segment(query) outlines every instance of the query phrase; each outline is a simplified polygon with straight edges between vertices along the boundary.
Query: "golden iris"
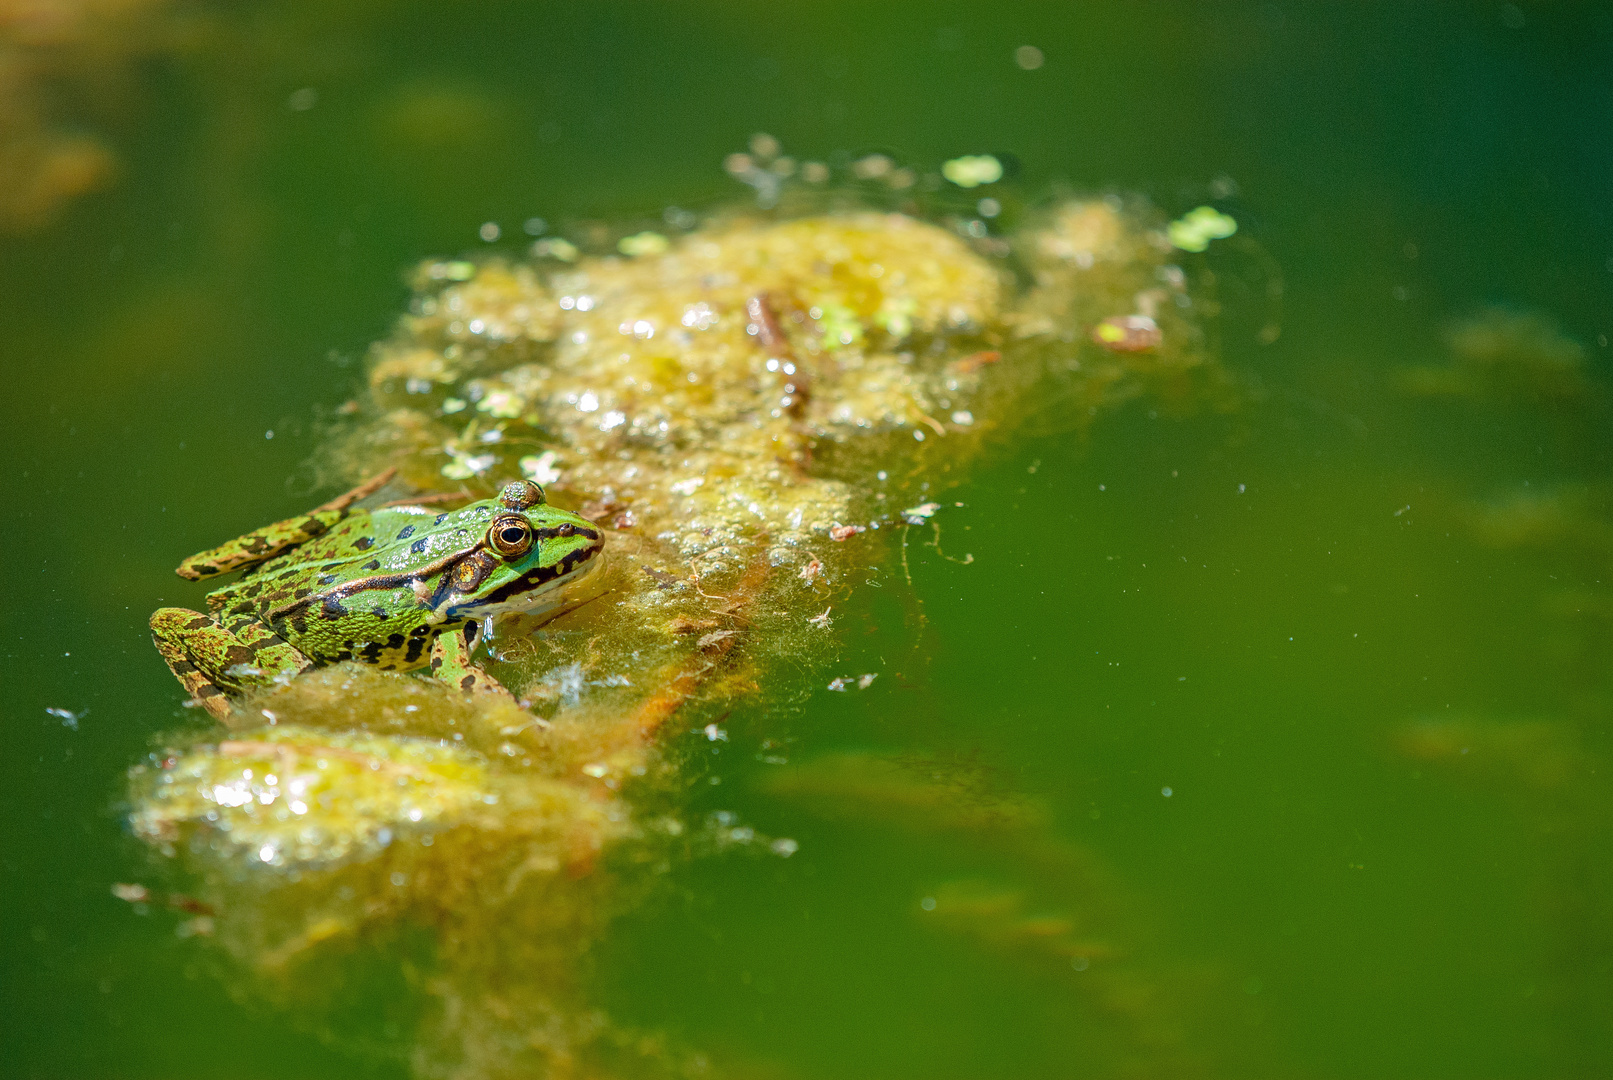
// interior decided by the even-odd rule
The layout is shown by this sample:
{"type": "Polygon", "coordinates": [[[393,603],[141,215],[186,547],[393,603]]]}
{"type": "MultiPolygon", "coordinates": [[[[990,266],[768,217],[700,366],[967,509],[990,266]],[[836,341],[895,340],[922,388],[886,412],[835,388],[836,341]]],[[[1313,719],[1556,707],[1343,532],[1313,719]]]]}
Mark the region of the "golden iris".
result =
{"type": "Polygon", "coordinates": [[[490,525],[487,535],[487,542],[494,550],[507,559],[524,555],[531,547],[534,539],[532,528],[525,518],[513,514],[496,518],[490,525]]]}

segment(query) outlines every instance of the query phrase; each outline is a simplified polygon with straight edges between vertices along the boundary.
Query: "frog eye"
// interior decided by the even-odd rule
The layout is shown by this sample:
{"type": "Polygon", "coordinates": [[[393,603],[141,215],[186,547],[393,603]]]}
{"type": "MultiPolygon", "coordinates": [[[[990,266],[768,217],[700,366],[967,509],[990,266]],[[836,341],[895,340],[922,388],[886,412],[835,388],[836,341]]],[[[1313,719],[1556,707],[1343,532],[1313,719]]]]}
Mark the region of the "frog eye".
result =
{"type": "Polygon", "coordinates": [[[497,518],[491,523],[487,535],[487,542],[493,549],[506,558],[513,558],[523,555],[531,548],[533,541],[533,533],[530,525],[523,517],[508,515],[497,518]]]}

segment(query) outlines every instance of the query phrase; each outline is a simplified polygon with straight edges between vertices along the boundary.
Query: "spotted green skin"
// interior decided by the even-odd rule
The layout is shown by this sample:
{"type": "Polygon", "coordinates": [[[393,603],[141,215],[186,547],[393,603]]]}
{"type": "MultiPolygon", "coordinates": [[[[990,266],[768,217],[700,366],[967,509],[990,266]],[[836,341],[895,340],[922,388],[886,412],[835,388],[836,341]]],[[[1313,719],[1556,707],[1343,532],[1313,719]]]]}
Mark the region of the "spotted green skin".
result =
{"type": "Polygon", "coordinates": [[[162,608],[151,617],[155,643],[181,684],[217,716],[229,715],[228,696],[264,686],[312,666],[354,660],[400,672],[431,665],[435,674],[467,689],[497,688],[497,683],[470,665],[469,652],[480,619],[507,611],[539,613],[571,583],[592,570],[604,544],[601,531],[584,517],[546,505],[539,487],[518,480],[497,497],[441,513],[413,506],[364,510],[350,504],[381,485],[382,477],[303,516],[274,524],[186,560],[177,572],[191,579],[207,579],[244,566],[240,579],[207,595],[210,615],[177,608],[162,608]],[[525,552],[500,551],[489,532],[496,519],[502,529],[524,522],[533,540],[525,552]]]}

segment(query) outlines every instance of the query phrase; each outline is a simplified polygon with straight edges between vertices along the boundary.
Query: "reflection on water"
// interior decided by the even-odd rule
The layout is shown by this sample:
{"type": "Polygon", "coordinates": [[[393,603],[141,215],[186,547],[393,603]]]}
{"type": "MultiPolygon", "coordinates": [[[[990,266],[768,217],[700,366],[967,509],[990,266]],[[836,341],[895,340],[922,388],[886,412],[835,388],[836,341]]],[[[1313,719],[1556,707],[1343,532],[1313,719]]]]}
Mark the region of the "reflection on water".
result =
{"type": "MultiPolygon", "coordinates": [[[[746,11],[731,5],[431,8],[405,3],[260,9],[37,3],[11,11],[0,47],[11,102],[0,122],[7,371],[15,395],[9,509],[7,834],[4,867],[6,1056],[24,1076],[497,1073],[516,1033],[555,1072],[841,1075],[1597,1075],[1609,1063],[1608,707],[1607,200],[1588,130],[1613,47],[1613,20],[1593,5],[1433,10],[1002,5],[988,13],[914,5],[746,11]],[[609,254],[629,276],[735,196],[789,209],[790,184],[857,185],[880,208],[912,203],[989,259],[993,240],[1038,230],[1068,247],[1009,253],[1022,282],[1101,244],[1102,217],[1051,226],[1060,175],[1080,191],[1137,190],[1177,221],[1210,204],[1238,231],[1159,262],[1182,267],[1190,296],[1218,306],[1200,347],[1232,374],[1214,385],[1128,382],[1126,349],[1174,316],[1172,280],[1129,283],[1088,312],[1054,288],[1023,306],[1021,329],[1068,336],[1090,368],[1027,399],[1033,419],[1009,434],[980,403],[914,397],[917,430],[979,440],[940,498],[907,489],[833,528],[938,504],[887,549],[854,532],[786,568],[829,617],[761,669],[734,668],[707,708],[661,699],[660,777],[632,794],[635,835],[597,865],[542,830],[571,811],[470,831],[346,864],[354,881],[280,881],[310,903],[162,867],[127,830],[126,769],[150,755],[205,771],[219,737],[188,709],[145,639],[148,611],[201,598],[167,576],[178,557],[323,499],[332,429],[384,431],[386,410],[414,408],[421,486],[579,468],[541,414],[557,391],[532,380],[555,341],[528,334],[522,362],[479,371],[420,310],[421,355],[388,329],[409,303],[404,268],[443,267],[429,294],[496,307],[528,287],[478,279],[481,267],[609,254]],[[399,894],[390,874],[427,875],[406,914],[365,906],[399,894]],[[925,189],[945,161],[971,182],[990,154],[1004,179],[925,189]],[[482,890],[547,851],[503,906],[482,890]],[[298,976],[242,977],[231,950],[298,976]]],[[[705,610],[736,583],[655,550],[637,586],[668,609],[652,655],[740,656],[756,612],[705,610]]],[[[587,699],[633,697],[561,629],[500,648],[545,720],[587,699]]],[[[856,309],[862,283],[847,282],[808,319],[833,334],[896,334],[915,312],[856,309]]],[[[877,493],[871,459],[827,451],[810,462],[855,492],[877,493]]],[[[310,723],[299,741],[357,769],[376,748],[310,723]]],[[[590,480],[575,499],[630,533],[635,501],[590,480]]],[[[665,378],[664,337],[627,335],[634,377],[665,378]]],[[[983,340],[952,359],[989,381],[1013,351],[983,340]]]]}

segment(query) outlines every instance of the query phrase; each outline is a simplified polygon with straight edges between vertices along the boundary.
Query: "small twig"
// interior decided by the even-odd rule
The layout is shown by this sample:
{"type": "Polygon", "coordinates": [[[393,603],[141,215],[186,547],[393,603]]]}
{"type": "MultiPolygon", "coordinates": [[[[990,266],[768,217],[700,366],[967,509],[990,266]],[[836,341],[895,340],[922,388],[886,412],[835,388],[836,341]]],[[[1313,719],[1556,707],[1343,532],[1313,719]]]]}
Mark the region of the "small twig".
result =
{"type": "MultiPolygon", "coordinates": [[[[901,549],[901,557],[905,580],[911,591],[915,587],[910,569],[908,555],[908,536],[912,524],[906,524],[902,530],[901,549]]],[[[921,597],[919,602],[923,603],[921,597]]]]}
{"type": "Polygon", "coordinates": [[[726,595],[705,593],[700,587],[700,573],[695,562],[711,552],[702,552],[690,560],[691,582],[698,595],[709,600],[716,600],[729,601],[730,597],[726,595]]]}
{"type": "Polygon", "coordinates": [[[970,565],[974,560],[972,553],[966,553],[965,557],[961,559],[947,555],[940,549],[940,522],[931,522],[934,532],[934,539],[925,546],[932,546],[942,558],[960,565],[970,565]]]}
{"type": "Polygon", "coordinates": [[[448,502],[467,500],[474,500],[474,496],[469,492],[445,492],[425,494],[413,497],[399,499],[380,504],[380,508],[389,508],[412,505],[437,505],[448,502]]]}
{"type": "Polygon", "coordinates": [[[792,347],[785,331],[772,307],[770,295],[764,292],[751,297],[746,304],[746,312],[759,343],[785,365],[783,371],[786,381],[783,405],[794,418],[800,416],[811,393],[811,379],[792,347]]]}

